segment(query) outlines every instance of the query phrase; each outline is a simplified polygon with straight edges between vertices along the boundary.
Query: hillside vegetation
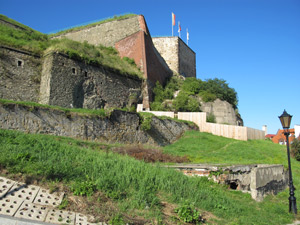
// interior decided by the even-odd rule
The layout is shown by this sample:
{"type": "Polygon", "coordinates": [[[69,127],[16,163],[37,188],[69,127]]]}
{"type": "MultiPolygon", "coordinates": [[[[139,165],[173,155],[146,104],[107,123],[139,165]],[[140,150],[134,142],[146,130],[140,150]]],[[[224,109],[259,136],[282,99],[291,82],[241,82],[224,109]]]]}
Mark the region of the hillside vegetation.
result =
{"type": "Polygon", "coordinates": [[[153,91],[154,95],[154,100],[151,106],[151,110],[156,111],[170,111],[193,112],[200,112],[200,99],[205,102],[212,102],[218,98],[221,100],[226,101],[232,105],[235,110],[238,104],[238,99],[236,91],[228,85],[228,84],[225,80],[216,78],[214,79],[208,79],[204,81],[200,79],[192,78],[186,78],[184,81],[177,76],[173,76],[167,83],[164,88],[158,81],[153,91]],[[175,98],[174,94],[177,90],[178,94],[175,98]]]}
{"type": "MultiPolygon", "coordinates": [[[[65,190],[69,190],[64,207],[67,209],[73,206],[72,201],[73,195],[92,196],[90,197],[83,197],[81,201],[87,201],[91,206],[84,212],[93,213],[101,221],[119,221],[112,224],[122,224],[129,222],[136,224],[183,224],[184,216],[180,213],[185,209],[192,208],[205,219],[207,224],[290,224],[294,218],[288,211],[288,190],[276,196],[269,196],[262,203],[258,203],[251,199],[250,194],[244,194],[238,191],[233,191],[224,186],[213,183],[206,178],[194,177],[188,177],[172,169],[163,168],[161,164],[151,164],[136,160],[127,156],[122,156],[112,152],[102,144],[92,143],[66,138],[42,135],[30,135],[14,131],[0,130],[0,169],[10,175],[17,174],[31,180],[40,180],[44,183],[50,185],[60,184],[65,186],[65,190]]],[[[164,150],[174,154],[182,154],[179,149],[185,149],[185,153],[197,162],[196,155],[196,147],[198,143],[201,161],[212,162],[212,155],[216,154],[220,156],[217,163],[236,163],[236,151],[233,146],[241,149],[239,156],[241,163],[256,162],[257,158],[264,163],[273,163],[277,161],[284,164],[285,158],[283,148],[268,142],[259,141],[253,149],[253,143],[239,141],[238,143],[234,140],[196,132],[189,132],[176,143],[165,148],[164,150]],[[262,150],[257,154],[253,154],[259,149],[258,145],[262,145],[262,150]],[[263,150],[268,152],[261,155],[263,150]],[[190,147],[194,153],[189,152],[190,147]],[[222,152],[226,155],[222,158],[222,152]],[[273,154],[267,157],[269,153],[273,154]],[[207,152],[206,156],[203,152],[207,152]]],[[[299,178],[300,166],[293,160],[293,171],[295,175],[295,187],[299,186],[299,178]]]]}
{"type": "Polygon", "coordinates": [[[125,75],[132,75],[143,79],[143,74],[137,67],[133,60],[126,57],[122,59],[114,48],[110,47],[98,46],[91,45],[86,42],[82,43],[67,39],[50,39],[48,35],[43,34],[2,15],[0,15],[0,19],[4,20],[21,28],[22,29],[15,28],[8,25],[0,24],[0,45],[8,46],[19,49],[32,52],[36,54],[42,55],[53,51],[67,54],[70,58],[83,61],[88,64],[93,65],[100,65],[125,75]]]}

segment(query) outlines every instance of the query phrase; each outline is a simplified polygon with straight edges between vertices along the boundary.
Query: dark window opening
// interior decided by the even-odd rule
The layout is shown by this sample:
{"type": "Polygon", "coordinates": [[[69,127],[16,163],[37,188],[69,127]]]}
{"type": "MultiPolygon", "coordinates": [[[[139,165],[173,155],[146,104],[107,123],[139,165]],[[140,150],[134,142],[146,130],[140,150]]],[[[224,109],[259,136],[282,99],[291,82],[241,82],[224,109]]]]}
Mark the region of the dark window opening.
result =
{"type": "Polygon", "coordinates": [[[17,63],[18,67],[22,67],[23,66],[23,62],[20,60],[19,59],[17,63]]]}
{"type": "Polygon", "coordinates": [[[234,182],[231,182],[230,185],[230,189],[236,190],[238,186],[238,184],[234,182]]]}
{"type": "Polygon", "coordinates": [[[75,74],[76,74],[76,69],[74,68],[72,68],[72,73],[75,74]]]}
{"type": "Polygon", "coordinates": [[[89,77],[88,76],[88,74],[86,70],[84,73],[85,78],[89,77]]]}

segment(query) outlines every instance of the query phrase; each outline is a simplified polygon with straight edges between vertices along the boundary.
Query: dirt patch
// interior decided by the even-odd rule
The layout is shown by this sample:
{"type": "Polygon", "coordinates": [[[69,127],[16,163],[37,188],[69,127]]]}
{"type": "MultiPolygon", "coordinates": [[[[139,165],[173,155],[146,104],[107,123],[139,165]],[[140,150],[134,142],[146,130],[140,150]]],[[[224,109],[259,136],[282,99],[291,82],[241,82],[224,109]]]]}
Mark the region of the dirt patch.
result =
{"type": "Polygon", "coordinates": [[[146,149],[141,146],[134,146],[136,147],[130,146],[126,146],[128,147],[121,147],[112,149],[113,152],[124,155],[127,155],[136,159],[141,160],[152,163],[157,162],[162,162],[166,163],[170,162],[175,163],[181,163],[190,162],[190,161],[187,157],[187,156],[182,157],[180,156],[175,156],[168,154],[163,153],[162,150],[156,149],[146,149]]]}

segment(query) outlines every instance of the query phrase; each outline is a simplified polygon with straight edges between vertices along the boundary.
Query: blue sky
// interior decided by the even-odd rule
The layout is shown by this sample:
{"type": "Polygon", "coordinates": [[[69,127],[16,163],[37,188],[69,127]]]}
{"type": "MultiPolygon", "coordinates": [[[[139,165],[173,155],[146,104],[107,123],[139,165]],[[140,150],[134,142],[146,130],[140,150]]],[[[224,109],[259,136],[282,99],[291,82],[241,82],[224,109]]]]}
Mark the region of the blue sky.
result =
{"type": "MultiPolygon", "coordinates": [[[[176,23],[180,21],[182,29],[181,38],[186,42],[186,29],[188,28],[190,35],[189,45],[196,53],[197,78],[204,80],[215,77],[226,80],[238,93],[239,103],[238,107],[245,124],[243,125],[261,130],[262,125],[268,125],[268,133],[276,133],[281,126],[278,117],[285,109],[293,116],[292,125],[300,123],[300,106],[299,99],[300,93],[299,89],[300,85],[300,0],[187,0],[183,1],[171,0],[111,0],[107,1],[97,0],[53,0],[49,1],[35,0],[0,0],[0,13],[18,21],[43,33],[47,33],[84,23],[126,13],[144,14],[151,36],[171,36],[172,32],[171,19],[171,13],[174,12],[176,16],[176,23]]],[[[174,29],[174,34],[178,36],[177,25],[174,29]]]]}

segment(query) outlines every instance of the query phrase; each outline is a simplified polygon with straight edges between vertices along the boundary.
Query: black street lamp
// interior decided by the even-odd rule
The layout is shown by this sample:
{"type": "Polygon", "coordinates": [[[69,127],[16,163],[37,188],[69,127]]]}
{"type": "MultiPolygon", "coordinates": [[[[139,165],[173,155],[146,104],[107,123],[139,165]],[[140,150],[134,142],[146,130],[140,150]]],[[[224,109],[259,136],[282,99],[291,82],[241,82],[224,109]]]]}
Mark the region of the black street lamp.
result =
{"type": "Polygon", "coordinates": [[[280,116],[279,117],[280,120],[283,128],[284,130],[284,135],[286,136],[287,150],[288,161],[289,173],[289,188],[290,192],[289,203],[289,212],[291,212],[295,214],[297,214],[296,198],[294,195],[294,191],[295,189],[293,183],[292,177],[292,173],[290,159],[289,141],[289,137],[290,133],[289,130],[292,117],[291,115],[290,115],[284,110],[283,114],[280,116]]]}

